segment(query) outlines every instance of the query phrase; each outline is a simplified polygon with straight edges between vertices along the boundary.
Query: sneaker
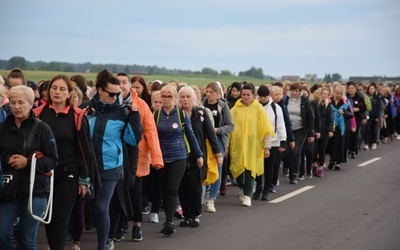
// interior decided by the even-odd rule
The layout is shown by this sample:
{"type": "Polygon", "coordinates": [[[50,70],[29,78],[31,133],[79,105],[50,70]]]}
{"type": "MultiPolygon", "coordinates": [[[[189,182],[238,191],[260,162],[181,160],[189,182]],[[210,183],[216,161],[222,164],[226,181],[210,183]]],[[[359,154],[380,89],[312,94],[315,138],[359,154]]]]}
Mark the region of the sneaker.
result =
{"type": "Polygon", "coordinates": [[[149,214],[150,212],[150,207],[148,206],[146,206],[142,208],[142,214],[145,215],[149,214]]]}
{"type": "Polygon", "coordinates": [[[210,200],[212,199],[208,200],[205,204],[206,204],[206,212],[213,213],[217,212],[216,211],[214,203],[214,200],[210,200]]]}
{"type": "Polygon", "coordinates": [[[164,226],[161,231],[164,235],[168,236],[172,235],[175,231],[175,227],[173,223],[171,222],[166,222],[165,221],[164,226]]]}
{"type": "Polygon", "coordinates": [[[123,228],[122,226],[121,231],[124,233],[129,233],[130,232],[130,228],[127,220],[125,220],[123,224],[123,228]]]}
{"type": "Polygon", "coordinates": [[[183,218],[183,213],[181,205],[179,204],[176,209],[174,216],[174,217],[179,219],[183,218]]]}
{"type": "Polygon", "coordinates": [[[278,178],[275,186],[279,186],[280,184],[280,182],[278,178]]]}
{"type": "Polygon", "coordinates": [[[335,164],[332,162],[330,162],[328,166],[328,169],[331,170],[332,170],[335,164]]]}
{"type": "Polygon", "coordinates": [[[250,196],[248,196],[244,195],[244,200],[243,198],[242,205],[245,206],[250,207],[251,205],[251,200],[250,196]]]}
{"type": "Polygon", "coordinates": [[[153,223],[159,223],[158,213],[150,213],[150,222],[153,223]]]}
{"type": "Polygon", "coordinates": [[[200,223],[200,219],[199,216],[197,216],[193,218],[192,219],[190,223],[190,227],[198,227],[200,223]]]}
{"type": "Polygon", "coordinates": [[[305,180],[305,178],[304,174],[300,174],[302,175],[299,175],[297,179],[300,180],[305,180]]]}
{"type": "Polygon", "coordinates": [[[306,175],[307,180],[308,179],[312,179],[313,178],[313,174],[309,173],[306,175]]]}
{"type": "Polygon", "coordinates": [[[220,190],[220,194],[221,196],[225,196],[227,191],[226,181],[222,181],[221,184],[220,190]]]}
{"type": "Polygon", "coordinates": [[[240,189],[239,193],[239,197],[240,201],[243,201],[244,199],[243,189],[240,189]]]}
{"type": "Polygon", "coordinates": [[[276,193],[276,190],[274,185],[271,185],[270,189],[269,190],[270,193],[276,193]]]}
{"type": "Polygon", "coordinates": [[[317,173],[317,177],[324,177],[324,173],[322,168],[321,170],[317,170],[318,172],[317,173]]]}
{"type": "Polygon", "coordinates": [[[369,150],[369,145],[366,145],[362,148],[365,150],[369,150]]]}
{"type": "Polygon", "coordinates": [[[108,238],[108,243],[106,245],[106,250],[114,250],[115,248],[113,240],[109,239],[108,238]]]}
{"type": "Polygon", "coordinates": [[[80,250],[80,248],[79,243],[75,242],[74,242],[71,247],[70,250],[80,250]]]}
{"type": "Polygon", "coordinates": [[[350,158],[353,159],[357,158],[356,157],[355,152],[351,152],[350,154],[350,158]]]}
{"type": "Polygon", "coordinates": [[[269,198],[269,190],[267,191],[268,190],[264,190],[262,196],[261,195],[261,200],[266,201],[270,200],[269,199],[268,196],[269,198]]]}
{"type": "Polygon", "coordinates": [[[290,178],[290,184],[298,184],[298,182],[296,178],[294,177],[292,178],[290,178]]]}
{"type": "Polygon", "coordinates": [[[374,142],[371,146],[371,149],[374,150],[377,148],[377,144],[375,143],[374,142]]]}
{"type": "Polygon", "coordinates": [[[140,226],[139,226],[136,225],[132,227],[132,241],[138,242],[142,241],[143,237],[142,239],[142,231],[140,226]]]}
{"type": "Polygon", "coordinates": [[[396,140],[400,140],[400,135],[397,135],[396,138],[396,140]]]}
{"type": "Polygon", "coordinates": [[[125,239],[124,237],[124,233],[122,231],[118,230],[115,234],[113,238],[113,241],[118,242],[119,242],[125,239]]]}
{"type": "Polygon", "coordinates": [[[312,168],[312,172],[313,176],[317,176],[318,170],[316,166],[313,166],[312,168]]]}
{"type": "Polygon", "coordinates": [[[186,227],[190,226],[190,224],[192,220],[193,219],[188,218],[184,218],[184,220],[179,223],[179,227],[186,227]]]}
{"type": "Polygon", "coordinates": [[[261,190],[262,192],[261,187],[257,187],[255,192],[253,194],[253,199],[256,200],[260,199],[261,192],[261,190]]]}
{"type": "Polygon", "coordinates": [[[337,164],[334,166],[334,170],[339,171],[340,170],[340,166],[341,165],[337,164]]]}

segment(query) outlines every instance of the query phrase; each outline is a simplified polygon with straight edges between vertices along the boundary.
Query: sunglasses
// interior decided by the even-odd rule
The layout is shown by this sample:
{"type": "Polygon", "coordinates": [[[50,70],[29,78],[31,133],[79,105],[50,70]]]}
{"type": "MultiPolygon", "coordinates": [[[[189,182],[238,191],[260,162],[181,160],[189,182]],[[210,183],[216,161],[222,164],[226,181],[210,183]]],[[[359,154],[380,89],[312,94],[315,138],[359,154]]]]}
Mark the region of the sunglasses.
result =
{"type": "Polygon", "coordinates": [[[102,90],[106,92],[110,98],[113,98],[114,96],[118,97],[121,93],[122,92],[118,92],[116,93],[107,91],[105,88],[102,88],[102,90]]]}

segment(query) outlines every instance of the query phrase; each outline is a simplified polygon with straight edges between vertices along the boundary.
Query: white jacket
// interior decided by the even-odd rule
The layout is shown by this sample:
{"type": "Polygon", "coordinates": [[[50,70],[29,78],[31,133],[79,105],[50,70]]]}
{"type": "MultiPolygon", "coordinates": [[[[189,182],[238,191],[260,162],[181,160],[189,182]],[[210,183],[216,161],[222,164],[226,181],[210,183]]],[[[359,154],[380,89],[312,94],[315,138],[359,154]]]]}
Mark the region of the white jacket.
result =
{"type": "Polygon", "coordinates": [[[269,98],[268,104],[264,105],[265,112],[266,111],[271,122],[272,126],[274,129],[275,134],[273,138],[271,138],[271,146],[274,147],[279,147],[281,143],[281,141],[286,141],[286,129],[283,114],[282,109],[279,105],[275,103],[277,120],[275,124],[275,113],[271,105],[272,102],[273,104],[273,101],[271,97],[267,97],[269,98]],[[276,127],[275,129],[275,125],[276,123],[276,127]]]}

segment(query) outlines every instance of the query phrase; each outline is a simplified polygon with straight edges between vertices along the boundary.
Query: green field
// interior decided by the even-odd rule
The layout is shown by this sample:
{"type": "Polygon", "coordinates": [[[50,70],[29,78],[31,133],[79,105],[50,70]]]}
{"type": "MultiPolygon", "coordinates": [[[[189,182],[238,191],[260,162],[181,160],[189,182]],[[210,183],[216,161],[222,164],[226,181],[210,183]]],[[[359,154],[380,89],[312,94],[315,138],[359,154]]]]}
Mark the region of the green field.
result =
{"type": "MultiPolygon", "coordinates": [[[[176,79],[181,82],[185,82],[191,85],[192,84],[199,86],[199,87],[204,86],[213,81],[218,81],[228,87],[232,82],[239,81],[237,82],[245,81],[250,82],[257,86],[258,86],[266,82],[265,80],[255,78],[251,78],[231,76],[208,76],[200,75],[202,76],[186,75],[144,75],[145,82],[150,82],[156,80],[160,80],[164,82],[168,82],[172,79],[176,79]]],[[[53,77],[59,74],[63,74],[69,76],[69,77],[76,74],[80,74],[84,76],[88,80],[96,81],[95,80],[97,73],[58,72],[43,71],[24,71],[25,74],[28,80],[31,80],[37,83],[41,80],[49,80],[53,77]]],[[[0,74],[4,77],[7,77],[9,70],[0,70],[0,74]]],[[[134,76],[131,73],[130,77],[134,76]]]]}

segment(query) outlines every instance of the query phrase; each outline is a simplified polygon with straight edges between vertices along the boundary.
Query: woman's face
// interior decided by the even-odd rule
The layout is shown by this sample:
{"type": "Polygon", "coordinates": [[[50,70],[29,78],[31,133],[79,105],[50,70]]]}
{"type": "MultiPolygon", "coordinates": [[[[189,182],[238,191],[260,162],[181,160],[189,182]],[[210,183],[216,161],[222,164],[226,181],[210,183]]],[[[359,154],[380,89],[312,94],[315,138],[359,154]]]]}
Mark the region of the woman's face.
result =
{"type": "Polygon", "coordinates": [[[300,92],[300,90],[298,89],[294,89],[290,91],[290,96],[293,98],[297,98],[299,96],[300,92]]]}
{"type": "Polygon", "coordinates": [[[353,85],[349,85],[351,86],[348,86],[347,91],[348,92],[350,96],[354,96],[356,93],[356,89],[353,85]]]}
{"type": "Polygon", "coordinates": [[[81,103],[79,99],[79,96],[77,92],[75,91],[77,90],[73,90],[71,93],[72,101],[73,99],[73,104],[75,107],[79,107],[81,103]]]}
{"type": "Polygon", "coordinates": [[[372,96],[373,95],[375,94],[376,90],[377,89],[373,86],[370,86],[368,89],[368,94],[372,96]]]}
{"type": "Polygon", "coordinates": [[[326,90],[322,90],[321,95],[320,94],[321,101],[325,101],[328,96],[328,91],[326,90]]]}
{"type": "Polygon", "coordinates": [[[235,99],[240,97],[241,92],[236,88],[234,86],[231,90],[231,97],[235,99]]]}
{"type": "Polygon", "coordinates": [[[152,99],[152,107],[154,111],[160,110],[163,104],[162,103],[162,99],[160,94],[159,94],[155,96],[153,94],[152,99]]]}
{"type": "Polygon", "coordinates": [[[179,100],[180,104],[183,109],[187,109],[189,110],[193,108],[194,104],[194,100],[192,96],[190,95],[188,91],[184,91],[180,93],[179,100]]]}
{"type": "Polygon", "coordinates": [[[252,102],[254,98],[254,96],[251,91],[252,90],[244,89],[241,94],[243,104],[246,106],[250,105],[252,102]]]}
{"type": "Polygon", "coordinates": [[[49,91],[50,98],[52,103],[55,104],[64,104],[68,103],[66,101],[70,96],[70,92],[68,91],[68,87],[66,82],[62,79],[58,79],[54,81],[49,91]]]}
{"type": "Polygon", "coordinates": [[[169,91],[161,91],[162,106],[168,109],[169,108],[171,108],[175,106],[176,96],[175,96],[169,91]]]}
{"type": "Polygon", "coordinates": [[[218,93],[212,90],[212,88],[207,88],[206,91],[206,97],[208,101],[209,102],[213,103],[217,102],[218,98],[218,93]]]}
{"type": "Polygon", "coordinates": [[[31,103],[26,99],[25,95],[19,95],[21,96],[13,97],[13,98],[9,100],[10,105],[10,109],[15,118],[21,121],[22,121],[29,117],[30,111],[33,105],[33,103],[31,103]]]}
{"type": "Polygon", "coordinates": [[[136,81],[137,82],[132,83],[132,86],[136,91],[139,97],[141,97],[141,96],[143,92],[143,87],[140,83],[136,81]]]}
{"type": "Polygon", "coordinates": [[[335,87],[334,93],[334,97],[336,101],[339,101],[343,99],[344,94],[342,88],[337,87],[336,89],[335,87]]]}
{"type": "Polygon", "coordinates": [[[290,86],[288,85],[286,85],[283,90],[283,95],[285,96],[287,93],[288,92],[290,91],[290,86]]]}
{"type": "Polygon", "coordinates": [[[115,85],[110,83],[107,83],[107,87],[105,88],[99,87],[98,89],[99,97],[100,101],[101,101],[108,104],[113,104],[117,99],[121,92],[119,85],[115,85]]]}
{"type": "Polygon", "coordinates": [[[131,90],[132,85],[131,84],[127,76],[117,76],[120,82],[120,88],[122,92],[123,97],[126,98],[127,98],[131,90]]]}

